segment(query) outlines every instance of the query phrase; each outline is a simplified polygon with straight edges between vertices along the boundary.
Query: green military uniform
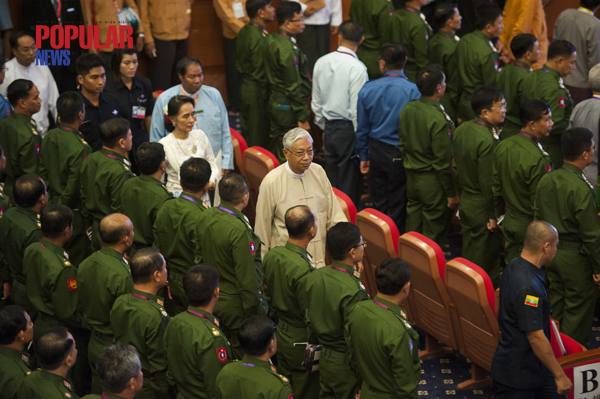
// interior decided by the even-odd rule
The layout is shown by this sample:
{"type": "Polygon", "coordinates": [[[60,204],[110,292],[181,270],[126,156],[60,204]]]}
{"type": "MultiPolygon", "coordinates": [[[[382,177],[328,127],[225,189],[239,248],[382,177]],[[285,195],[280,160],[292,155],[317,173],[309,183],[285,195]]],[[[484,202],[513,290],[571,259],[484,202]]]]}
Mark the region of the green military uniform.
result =
{"type": "Polygon", "coordinates": [[[282,375],[278,374],[276,368],[269,362],[246,356],[244,356],[241,361],[236,360],[224,367],[217,377],[216,386],[216,398],[223,399],[251,399],[255,398],[270,399],[293,399],[292,389],[287,378],[282,375]]]}
{"type": "Polygon", "coordinates": [[[11,399],[16,398],[16,393],[20,385],[31,372],[29,361],[30,355],[26,352],[0,345],[0,398],[7,399],[11,399]]]}
{"type": "Polygon", "coordinates": [[[494,198],[494,203],[496,218],[505,215],[502,228],[505,238],[505,259],[506,263],[519,256],[523,245],[527,226],[534,220],[533,209],[533,201],[539,180],[544,174],[552,169],[550,158],[539,142],[524,132],[523,132],[501,142],[496,149],[493,172],[493,183],[492,187],[494,198]]]}
{"type": "Polygon", "coordinates": [[[350,266],[334,261],[332,265],[323,267],[310,274],[307,280],[308,304],[307,318],[311,329],[323,346],[319,364],[321,391],[321,398],[354,398],[359,389],[359,382],[351,365],[345,327],[353,307],[361,301],[368,299],[368,295],[363,285],[360,281],[360,274],[350,266]]]}
{"type": "Polygon", "coordinates": [[[221,320],[221,328],[229,340],[233,357],[239,359],[243,354],[237,336],[237,332],[245,319],[255,315],[265,315],[265,307],[259,296],[262,280],[261,240],[253,231],[246,217],[235,208],[222,203],[219,207],[211,208],[202,223],[197,224],[196,235],[199,241],[199,245],[197,257],[198,261],[216,266],[220,273],[220,298],[215,307],[214,314],[221,320]]]}
{"type": "Polygon", "coordinates": [[[383,44],[391,41],[391,17],[394,11],[394,6],[391,0],[355,0],[351,2],[349,13],[351,20],[359,23],[364,29],[363,33],[364,41],[358,48],[356,53],[358,57],[367,67],[369,78],[371,80],[379,78],[383,76],[379,68],[379,64],[378,59],[380,50],[383,44]]]}
{"type": "Polygon", "coordinates": [[[452,143],[454,154],[454,170],[461,196],[461,201],[459,207],[463,235],[462,256],[481,267],[486,271],[495,287],[499,286],[500,272],[500,263],[499,254],[502,241],[502,232],[489,232],[487,225],[490,219],[496,219],[493,203],[493,194],[492,189],[494,154],[499,138],[497,129],[478,117],[471,121],[465,122],[458,127],[453,135],[452,143]]]}
{"type": "Polygon", "coordinates": [[[150,176],[141,174],[141,176],[130,179],[124,183],[121,192],[121,207],[122,213],[129,217],[134,227],[134,250],[152,246],[154,240],[153,227],[159,208],[169,199],[173,198],[173,196],[162,182],[150,176]]]}
{"type": "Polygon", "coordinates": [[[120,296],[115,302],[110,314],[110,319],[114,332],[115,342],[133,345],[138,351],[144,376],[144,384],[141,390],[136,395],[136,399],[170,398],[170,390],[167,378],[167,362],[164,341],[164,334],[170,318],[164,308],[164,300],[160,297],[134,289],[131,293],[120,296]]]}
{"type": "Polygon", "coordinates": [[[119,296],[130,293],[133,288],[133,283],[129,266],[122,253],[104,246],[99,250],[83,261],[78,270],[78,288],[80,309],[85,327],[90,328],[92,332],[88,348],[88,359],[92,372],[92,392],[100,394],[101,390],[95,369],[95,363],[101,351],[106,347],[113,344],[113,332],[110,322],[110,312],[115,301],[119,296]]]}
{"type": "Polygon", "coordinates": [[[104,392],[102,395],[98,395],[92,394],[84,396],[82,399],[122,399],[122,397],[114,395],[109,394],[104,392]]]}
{"type": "Polygon", "coordinates": [[[0,184],[0,219],[1,219],[5,212],[10,206],[10,200],[8,196],[4,194],[4,186],[0,184]]]}
{"type": "Polygon", "coordinates": [[[171,319],[167,327],[164,338],[166,356],[167,360],[169,381],[178,387],[179,398],[214,398],[216,389],[216,382],[217,376],[223,367],[230,361],[229,344],[225,336],[219,328],[219,320],[211,314],[201,309],[190,306],[187,311],[179,314],[171,319]]]}
{"type": "Polygon", "coordinates": [[[130,161],[125,157],[113,151],[103,147],[100,151],[93,153],[84,160],[81,172],[81,192],[82,210],[85,221],[87,227],[93,226],[92,235],[92,246],[93,250],[99,250],[102,245],[98,229],[100,220],[109,214],[121,212],[121,192],[123,184],[129,179],[135,177],[130,168],[130,161]]]}
{"type": "Polygon", "coordinates": [[[558,250],[550,265],[546,265],[549,284],[549,295],[552,311],[552,317],[560,322],[561,332],[586,346],[589,342],[598,289],[591,274],[600,274],[600,220],[597,215],[598,211],[595,204],[594,188],[584,176],[581,169],[572,164],[565,163],[562,168],[547,174],[540,179],[536,193],[534,217],[550,223],[557,229],[559,236],[558,250]]]}
{"type": "Polygon", "coordinates": [[[563,162],[561,146],[561,140],[562,134],[568,129],[570,117],[575,106],[568,90],[564,85],[563,80],[559,73],[545,64],[544,67],[530,73],[525,80],[523,86],[523,99],[540,99],[546,101],[550,106],[554,124],[549,136],[540,140],[544,148],[549,154],[555,168],[560,168],[563,162]]]}
{"type": "Polygon", "coordinates": [[[268,148],[283,164],[284,161],[282,138],[289,130],[298,127],[298,121],[307,121],[310,116],[310,109],[308,103],[308,98],[311,93],[311,86],[307,66],[307,58],[297,46],[295,37],[281,28],[280,31],[267,37],[263,55],[265,60],[265,65],[269,91],[269,98],[267,109],[270,121],[270,144],[268,148]]]}
{"type": "Polygon", "coordinates": [[[40,153],[40,176],[46,183],[49,199],[49,203],[65,205],[74,210],[73,233],[72,239],[64,246],[70,255],[70,261],[76,268],[87,257],[91,254],[90,242],[86,234],[86,226],[81,211],[80,188],[80,174],[83,161],[93,151],[78,130],[65,124],[61,124],[58,128],[50,130],[43,139],[43,144],[40,153]]]}
{"type": "Polygon", "coordinates": [[[236,41],[236,67],[241,77],[241,132],[249,146],[255,146],[268,147],[270,142],[268,134],[270,130],[269,118],[267,112],[267,102],[268,96],[267,81],[264,63],[264,49],[267,43],[268,32],[265,26],[252,19],[249,24],[244,26],[238,33],[236,41]]]}
{"type": "Polygon", "coordinates": [[[444,95],[440,100],[440,102],[455,124],[457,121],[457,111],[460,100],[460,95],[458,79],[458,67],[456,51],[460,39],[454,34],[440,30],[429,41],[429,62],[432,64],[437,64],[441,65],[446,77],[446,90],[444,95]]]}
{"type": "Polygon", "coordinates": [[[491,86],[496,86],[496,76],[499,69],[499,55],[496,49],[488,37],[481,30],[477,30],[462,37],[458,45],[456,52],[458,67],[458,75],[459,89],[461,92],[459,115],[464,121],[474,119],[476,115],[474,113],[471,106],[471,96],[475,88],[480,85],[491,86]]]}
{"type": "Polygon", "coordinates": [[[506,65],[497,75],[497,87],[504,92],[507,108],[505,120],[502,129],[500,137],[503,140],[518,134],[521,129],[520,114],[520,107],[523,100],[523,88],[525,79],[531,71],[531,66],[523,62],[517,61],[513,64],[506,65]]]}
{"type": "Polygon", "coordinates": [[[456,197],[456,191],[452,178],[451,166],[452,158],[452,148],[450,139],[454,126],[450,118],[444,111],[440,103],[434,100],[423,97],[419,100],[410,102],[405,106],[400,115],[399,134],[400,138],[399,145],[400,151],[405,154],[404,166],[407,171],[407,231],[417,231],[436,241],[442,248],[453,211],[447,207],[447,198],[456,197]]]}
{"type": "Polygon", "coordinates": [[[180,197],[166,202],[158,211],[153,229],[154,233],[154,246],[159,248],[167,263],[167,268],[169,276],[169,286],[172,298],[166,300],[166,308],[169,314],[173,316],[186,310],[189,304],[187,297],[183,289],[183,277],[189,268],[195,264],[195,258],[198,242],[196,235],[196,227],[205,215],[207,207],[201,199],[185,192],[180,197]]]}
{"type": "Polygon", "coordinates": [[[308,342],[310,338],[305,320],[305,313],[308,305],[307,301],[306,282],[309,275],[314,269],[311,255],[303,248],[288,242],[283,246],[279,246],[268,251],[263,260],[265,298],[270,305],[269,310],[269,316],[278,322],[277,335],[278,346],[277,355],[279,371],[289,379],[297,398],[317,398],[319,394],[319,373],[307,373],[302,363],[305,356],[305,346],[293,343],[308,342]]]}
{"type": "Polygon", "coordinates": [[[45,370],[41,369],[37,369],[27,376],[21,385],[17,392],[17,398],[22,399],[36,398],[53,399],[79,399],[79,396],[75,392],[74,388],[69,380],[45,370]]]}
{"type": "Polygon", "coordinates": [[[6,276],[10,275],[12,278],[12,283],[11,298],[14,303],[24,308],[34,321],[37,315],[37,311],[29,299],[27,293],[25,276],[23,273],[23,258],[25,251],[28,246],[42,238],[41,225],[39,221],[40,215],[31,209],[16,206],[7,210],[0,221],[0,244],[4,257],[4,263],[1,265],[2,269],[1,275],[6,276]]]}
{"type": "Polygon", "coordinates": [[[407,321],[406,314],[398,305],[376,296],[373,301],[364,301],[357,304],[351,312],[347,326],[350,345],[355,363],[362,381],[361,399],[413,398],[417,399],[417,390],[421,375],[418,334],[407,321]]]}
{"type": "Polygon", "coordinates": [[[39,155],[42,139],[37,129],[36,122],[28,116],[20,113],[13,112],[10,116],[0,121],[0,145],[3,149],[6,159],[6,167],[4,172],[5,180],[5,193],[10,199],[11,203],[14,203],[13,192],[13,187],[16,180],[23,175],[31,173],[37,174],[39,169],[39,155]]]}
{"type": "Polygon", "coordinates": [[[397,10],[393,13],[391,27],[392,42],[401,43],[405,46],[407,53],[407,59],[404,71],[408,79],[414,82],[418,70],[429,64],[429,39],[433,35],[433,31],[420,10],[410,6],[405,6],[405,8],[397,10]]]}

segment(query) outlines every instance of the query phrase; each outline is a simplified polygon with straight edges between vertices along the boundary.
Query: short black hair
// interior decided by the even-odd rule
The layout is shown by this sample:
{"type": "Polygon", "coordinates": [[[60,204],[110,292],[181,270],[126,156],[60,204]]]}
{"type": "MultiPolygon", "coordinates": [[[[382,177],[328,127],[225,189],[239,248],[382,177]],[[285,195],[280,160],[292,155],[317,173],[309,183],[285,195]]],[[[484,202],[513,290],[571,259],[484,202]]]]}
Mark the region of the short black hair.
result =
{"type": "Polygon", "coordinates": [[[477,18],[475,27],[479,30],[483,30],[489,24],[494,25],[497,19],[502,16],[502,10],[498,6],[491,4],[483,4],[478,7],[477,6],[476,15],[477,18]]]}
{"type": "Polygon", "coordinates": [[[145,175],[152,175],[158,171],[161,164],[166,158],[164,146],[160,143],[145,142],[141,144],[136,152],[136,160],[141,173],[145,175]]]}
{"type": "Polygon", "coordinates": [[[288,209],[285,214],[284,219],[289,238],[296,239],[303,239],[314,225],[315,221],[315,218],[313,213],[309,207],[304,205],[298,205],[288,209]],[[298,216],[291,210],[298,209],[303,211],[298,216]]]}
{"type": "Polygon", "coordinates": [[[499,89],[495,87],[483,86],[477,86],[473,92],[471,99],[471,105],[472,109],[477,117],[481,114],[483,110],[492,108],[495,102],[501,101],[504,97],[504,93],[499,89]]]}
{"type": "Polygon", "coordinates": [[[121,343],[117,343],[104,348],[98,356],[96,363],[96,369],[100,384],[104,392],[114,394],[122,393],[127,387],[127,385],[132,378],[136,378],[141,364],[138,353],[135,347],[121,343]]]}
{"type": "Polygon", "coordinates": [[[119,82],[121,80],[120,65],[125,55],[136,55],[139,63],[140,56],[137,50],[134,46],[133,48],[126,48],[122,49],[118,48],[114,48],[112,52],[111,63],[111,68],[113,73],[113,77],[115,82],[119,82]]]}
{"type": "Polygon", "coordinates": [[[391,258],[391,257],[384,260],[376,269],[374,274],[377,291],[382,294],[392,296],[397,295],[410,280],[410,270],[405,261],[399,258],[391,258]]]}
{"type": "Polygon", "coordinates": [[[592,11],[599,6],[600,6],[600,0],[580,0],[580,6],[583,7],[584,7],[592,11]]]}
{"type": "Polygon", "coordinates": [[[106,70],[106,66],[102,58],[99,54],[93,53],[85,53],[77,58],[76,63],[77,74],[85,77],[93,69],[97,67],[102,67],[106,70]]]}
{"type": "Polygon", "coordinates": [[[196,307],[200,307],[208,305],[213,297],[213,294],[215,290],[219,285],[220,274],[217,268],[211,265],[205,264],[197,264],[188,269],[183,278],[183,288],[190,305],[196,307]]]}
{"type": "Polygon", "coordinates": [[[256,18],[258,11],[265,8],[268,5],[272,3],[272,0],[248,0],[246,3],[246,11],[249,18],[256,18]]]}
{"type": "Polygon", "coordinates": [[[342,261],[346,258],[349,251],[359,246],[361,238],[361,233],[359,228],[355,224],[347,222],[340,222],[328,230],[326,236],[326,246],[331,256],[334,261],[342,261]]]}
{"type": "Polygon", "coordinates": [[[407,54],[406,48],[402,45],[394,42],[389,42],[382,45],[379,54],[379,58],[385,62],[388,69],[396,70],[400,70],[404,68],[406,60],[407,54]]]}
{"type": "Polygon", "coordinates": [[[13,192],[15,203],[19,206],[25,208],[30,208],[36,205],[40,197],[46,193],[46,186],[42,179],[36,174],[26,174],[17,179],[14,185],[13,192]]]}
{"type": "Polygon", "coordinates": [[[127,224],[118,225],[114,224],[110,224],[106,227],[106,223],[102,223],[103,220],[115,214],[112,214],[107,216],[101,220],[98,227],[99,233],[101,240],[104,245],[114,245],[120,242],[123,238],[129,234],[129,228],[127,224]]]}
{"type": "Polygon", "coordinates": [[[567,130],[561,137],[561,144],[564,161],[576,161],[582,153],[586,151],[589,151],[593,140],[593,134],[589,129],[581,127],[575,127],[567,130]]]}
{"type": "Polygon", "coordinates": [[[74,213],[68,206],[59,204],[52,204],[45,206],[41,213],[40,219],[41,229],[43,237],[52,239],[57,238],[63,233],[65,229],[73,225],[74,213]]]}
{"type": "Polygon", "coordinates": [[[342,37],[343,40],[349,41],[353,43],[360,43],[363,36],[363,32],[364,30],[362,26],[358,22],[350,20],[345,20],[339,27],[339,33],[342,37]]]}
{"type": "Polygon", "coordinates": [[[265,354],[271,341],[274,339],[276,332],[276,326],[274,322],[266,316],[252,316],[243,322],[238,332],[238,337],[239,343],[245,355],[253,357],[258,357],[265,354]]]}
{"type": "Polygon", "coordinates": [[[448,20],[452,20],[457,12],[458,14],[457,5],[452,3],[441,3],[436,6],[434,12],[434,21],[435,25],[439,28],[443,28],[448,20]]]}
{"type": "Polygon", "coordinates": [[[444,80],[444,73],[441,65],[437,64],[430,64],[423,68],[418,71],[415,80],[416,85],[422,96],[426,97],[431,96],[435,93],[437,86],[441,84],[444,80]]]}
{"type": "Polygon", "coordinates": [[[248,185],[245,177],[237,173],[231,173],[221,179],[218,186],[219,192],[222,202],[235,206],[242,202],[244,195],[248,193],[248,185]]]}
{"type": "Polygon", "coordinates": [[[302,10],[300,3],[294,1],[284,0],[277,7],[276,12],[276,16],[279,26],[281,26],[287,21],[294,20],[295,14],[299,14],[302,10]]]}
{"type": "Polygon", "coordinates": [[[24,99],[22,100],[26,100],[30,97],[30,92],[34,86],[34,84],[32,81],[24,79],[16,79],[8,85],[7,90],[7,98],[11,105],[15,108],[18,106],[18,101],[24,99]]]}
{"type": "Polygon", "coordinates": [[[516,59],[522,58],[528,51],[532,51],[535,44],[538,40],[534,35],[527,33],[517,34],[510,42],[510,47],[511,51],[516,59]]]}
{"type": "Polygon", "coordinates": [[[550,112],[550,108],[549,104],[542,100],[538,99],[528,99],[523,102],[520,107],[520,117],[521,127],[525,128],[529,122],[537,122],[541,120],[544,115],[548,115],[550,112]]]}
{"type": "Polygon", "coordinates": [[[165,261],[158,248],[149,247],[141,249],[134,254],[130,261],[130,268],[132,277],[135,284],[143,284],[151,282],[153,276],[156,271],[162,271],[162,267],[165,261]]]}
{"type": "Polygon", "coordinates": [[[180,175],[182,190],[188,192],[196,192],[200,191],[209,183],[211,175],[211,167],[208,161],[202,158],[188,158],[180,167],[180,175]]]}
{"type": "Polygon", "coordinates": [[[35,40],[35,38],[29,32],[21,30],[22,31],[17,31],[11,34],[9,38],[9,42],[11,49],[18,49],[19,45],[18,40],[19,42],[19,39],[25,36],[28,36],[35,40]]]}
{"type": "Polygon", "coordinates": [[[574,45],[568,41],[564,40],[555,40],[548,46],[548,54],[547,59],[552,60],[561,57],[568,59],[572,56],[572,54],[576,52],[576,49],[574,45]]]}
{"type": "Polygon", "coordinates": [[[57,112],[61,123],[71,124],[77,120],[79,113],[84,110],[84,104],[83,100],[81,96],[78,92],[72,91],[68,91],[61,94],[58,98],[56,104],[57,112]]]}
{"type": "Polygon", "coordinates": [[[55,370],[61,366],[65,358],[72,352],[74,344],[74,340],[68,337],[68,331],[66,327],[62,326],[56,326],[49,329],[37,339],[35,346],[35,351],[37,355],[40,366],[44,369],[50,371],[55,370]]]}
{"type": "Polygon", "coordinates": [[[25,316],[25,311],[21,306],[15,305],[8,305],[0,310],[0,345],[9,345],[13,343],[20,332],[27,330],[27,320],[25,316]]]}
{"type": "Polygon", "coordinates": [[[192,105],[192,109],[194,109],[195,105],[194,99],[190,97],[182,95],[176,95],[171,98],[168,103],[167,108],[167,113],[169,120],[165,120],[164,123],[165,129],[169,132],[174,131],[175,127],[173,122],[171,118],[175,118],[179,113],[181,108],[184,104],[188,103],[192,105]]]}
{"type": "Polygon", "coordinates": [[[109,148],[114,148],[118,144],[120,139],[127,139],[129,128],[130,130],[130,123],[127,119],[123,118],[112,118],[103,122],[100,126],[100,133],[99,135],[103,145],[109,148]]]}
{"type": "Polygon", "coordinates": [[[176,66],[176,70],[178,74],[178,75],[185,76],[186,73],[188,68],[193,65],[199,65],[202,70],[203,70],[203,68],[202,64],[197,58],[189,56],[186,56],[177,62],[176,66]]]}

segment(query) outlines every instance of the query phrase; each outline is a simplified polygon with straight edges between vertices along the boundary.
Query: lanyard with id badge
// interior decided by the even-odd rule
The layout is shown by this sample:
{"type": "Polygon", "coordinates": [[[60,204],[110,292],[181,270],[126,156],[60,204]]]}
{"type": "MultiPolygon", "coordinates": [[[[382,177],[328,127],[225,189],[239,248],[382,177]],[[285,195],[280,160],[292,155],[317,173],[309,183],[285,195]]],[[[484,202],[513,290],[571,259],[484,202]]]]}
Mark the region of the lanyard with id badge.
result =
{"type": "Polygon", "coordinates": [[[143,93],[138,99],[138,105],[132,107],[132,117],[138,119],[144,119],[145,117],[146,109],[145,104],[147,101],[147,99],[145,99],[143,93]]]}

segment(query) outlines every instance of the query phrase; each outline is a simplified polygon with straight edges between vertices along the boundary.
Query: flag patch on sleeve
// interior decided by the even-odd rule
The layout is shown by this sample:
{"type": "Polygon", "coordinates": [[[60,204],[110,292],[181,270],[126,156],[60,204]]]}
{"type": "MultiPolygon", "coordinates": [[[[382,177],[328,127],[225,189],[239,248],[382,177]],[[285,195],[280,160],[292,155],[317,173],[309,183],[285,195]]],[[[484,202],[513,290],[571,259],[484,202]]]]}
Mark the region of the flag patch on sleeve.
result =
{"type": "Polygon", "coordinates": [[[224,363],[228,360],[226,348],[219,348],[218,350],[217,348],[217,352],[218,360],[222,363],[224,363]]]}
{"type": "Polygon", "coordinates": [[[252,241],[250,241],[249,246],[250,252],[253,254],[255,254],[256,248],[255,243],[252,241]]]}
{"type": "Polygon", "coordinates": [[[524,304],[526,305],[534,307],[538,307],[539,298],[534,296],[528,295],[527,294],[524,304]]]}

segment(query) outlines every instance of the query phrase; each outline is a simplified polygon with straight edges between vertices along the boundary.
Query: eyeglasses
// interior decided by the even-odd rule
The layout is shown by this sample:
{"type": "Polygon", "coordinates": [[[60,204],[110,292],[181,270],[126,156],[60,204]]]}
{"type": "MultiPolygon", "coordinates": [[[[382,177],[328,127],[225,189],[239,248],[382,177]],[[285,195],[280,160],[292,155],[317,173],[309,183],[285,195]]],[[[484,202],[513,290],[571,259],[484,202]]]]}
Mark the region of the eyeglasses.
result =
{"type": "Polygon", "coordinates": [[[363,242],[358,244],[357,248],[361,246],[364,248],[362,249],[366,249],[367,247],[367,243],[368,242],[364,241],[363,242]]]}
{"type": "Polygon", "coordinates": [[[294,23],[297,22],[303,22],[306,20],[304,19],[306,18],[302,17],[296,20],[290,20],[288,21],[294,23]]]}
{"type": "Polygon", "coordinates": [[[305,152],[302,151],[298,152],[292,152],[292,154],[296,157],[300,159],[303,159],[307,154],[309,158],[310,157],[313,157],[314,153],[312,149],[305,152]]]}
{"type": "Polygon", "coordinates": [[[506,108],[506,104],[500,107],[494,107],[490,108],[490,110],[494,110],[497,109],[502,111],[506,111],[507,107],[506,108]]]}
{"type": "Polygon", "coordinates": [[[20,51],[25,52],[23,53],[36,52],[36,46],[32,46],[30,47],[24,47],[20,48],[20,51]]]}
{"type": "Polygon", "coordinates": [[[597,145],[594,145],[593,147],[586,151],[586,152],[597,151],[597,145]]]}

